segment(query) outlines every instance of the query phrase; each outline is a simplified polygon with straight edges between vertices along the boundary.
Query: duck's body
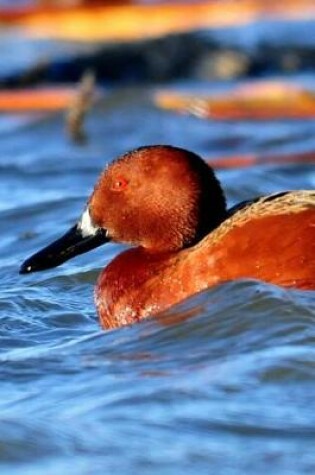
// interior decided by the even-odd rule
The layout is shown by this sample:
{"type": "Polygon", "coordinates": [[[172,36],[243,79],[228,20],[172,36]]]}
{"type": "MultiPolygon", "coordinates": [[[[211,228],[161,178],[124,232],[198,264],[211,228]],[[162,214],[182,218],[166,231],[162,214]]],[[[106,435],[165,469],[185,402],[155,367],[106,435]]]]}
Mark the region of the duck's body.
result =
{"type": "Polygon", "coordinates": [[[121,253],[104,269],[99,278],[95,293],[96,303],[102,326],[106,328],[113,328],[132,323],[159,312],[197,292],[225,281],[241,278],[254,278],[286,287],[305,289],[315,289],[315,191],[294,191],[261,198],[235,208],[230,212],[226,211],[224,195],[211,169],[196,155],[180,149],[164,146],[142,148],[125,155],[111,165],[101,177],[89,201],[88,206],[81,219],[66,235],[25,262],[22,268],[23,273],[55,266],[74,256],[110,240],[128,243],[136,247],[121,253]]]}
{"type": "Polygon", "coordinates": [[[290,288],[315,289],[315,191],[297,191],[269,197],[265,197],[237,211],[196,245],[190,248],[171,253],[153,254],[141,248],[130,249],[120,254],[102,271],[96,287],[95,298],[102,326],[106,328],[112,328],[127,324],[133,323],[158,312],[202,290],[223,282],[240,278],[253,278],[290,288]]]}

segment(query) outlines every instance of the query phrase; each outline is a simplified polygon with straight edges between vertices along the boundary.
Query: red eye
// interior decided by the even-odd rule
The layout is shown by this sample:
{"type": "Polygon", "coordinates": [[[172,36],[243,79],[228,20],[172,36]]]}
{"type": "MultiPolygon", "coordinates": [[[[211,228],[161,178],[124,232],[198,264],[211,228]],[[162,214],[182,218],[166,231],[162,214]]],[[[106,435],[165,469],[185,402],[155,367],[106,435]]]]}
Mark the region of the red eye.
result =
{"type": "Polygon", "coordinates": [[[122,191],[127,188],[128,182],[124,177],[117,177],[114,181],[112,185],[112,190],[115,191],[122,191]]]}

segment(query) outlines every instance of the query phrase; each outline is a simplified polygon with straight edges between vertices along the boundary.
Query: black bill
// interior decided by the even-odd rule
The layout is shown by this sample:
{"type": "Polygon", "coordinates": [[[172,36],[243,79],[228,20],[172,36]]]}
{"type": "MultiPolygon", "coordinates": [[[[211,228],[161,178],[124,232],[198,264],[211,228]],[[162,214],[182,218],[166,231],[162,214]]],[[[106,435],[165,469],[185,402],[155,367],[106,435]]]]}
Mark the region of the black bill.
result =
{"type": "Polygon", "coordinates": [[[65,234],[63,236],[32,256],[23,263],[20,268],[20,274],[24,274],[48,269],[56,267],[70,259],[102,245],[110,240],[107,236],[106,231],[100,228],[97,229],[94,234],[84,236],[80,227],[77,223],[65,234]]]}

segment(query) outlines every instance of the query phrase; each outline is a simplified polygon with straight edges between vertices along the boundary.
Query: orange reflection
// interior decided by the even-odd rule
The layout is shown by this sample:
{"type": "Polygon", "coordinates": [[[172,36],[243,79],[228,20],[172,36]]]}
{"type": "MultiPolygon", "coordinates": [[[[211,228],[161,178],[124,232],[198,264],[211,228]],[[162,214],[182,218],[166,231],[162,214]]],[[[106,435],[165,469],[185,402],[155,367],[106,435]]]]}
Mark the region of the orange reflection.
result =
{"type": "Polygon", "coordinates": [[[121,3],[101,6],[95,5],[88,6],[50,7],[26,8],[7,10],[0,10],[0,22],[13,22],[23,27],[27,33],[33,36],[88,41],[113,40],[127,40],[158,36],[164,34],[203,28],[245,24],[265,17],[284,18],[288,19],[309,18],[315,14],[315,2],[311,0],[280,0],[276,1],[266,0],[262,1],[256,0],[211,0],[202,2],[164,3],[139,4],[135,3],[131,4],[121,3]]]}
{"type": "Polygon", "coordinates": [[[232,92],[213,96],[203,96],[180,94],[175,92],[167,91],[159,92],[155,95],[154,100],[158,107],[185,113],[189,113],[205,119],[230,120],[269,120],[288,119],[311,118],[315,118],[315,94],[300,87],[291,84],[271,81],[267,81],[261,83],[248,85],[235,88],[232,92]]]}
{"type": "Polygon", "coordinates": [[[30,89],[26,89],[14,91],[10,90],[0,90],[0,112],[19,112],[42,111],[55,111],[62,110],[69,106],[76,93],[74,88],[45,88],[36,90],[30,89]]]}
{"type": "Polygon", "coordinates": [[[263,164],[278,164],[311,163],[315,163],[315,151],[310,151],[308,152],[304,152],[292,154],[274,155],[252,155],[252,154],[223,157],[214,158],[210,158],[206,160],[209,165],[214,168],[218,169],[222,169],[245,168],[251,166],[263,164]]]}

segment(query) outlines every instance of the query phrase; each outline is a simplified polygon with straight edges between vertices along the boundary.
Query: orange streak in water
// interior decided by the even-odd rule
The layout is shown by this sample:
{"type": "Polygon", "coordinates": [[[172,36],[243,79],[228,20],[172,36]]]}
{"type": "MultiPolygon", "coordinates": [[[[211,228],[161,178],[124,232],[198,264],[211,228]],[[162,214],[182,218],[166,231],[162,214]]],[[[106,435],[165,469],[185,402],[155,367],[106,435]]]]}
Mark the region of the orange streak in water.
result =
{"type": "Polygon", "coordinates": [[[214,0],[212,1],[184,3],[143,4],[108,6],[60,8],[49,8],[27,9],[9,13],[0,9],[0,21],[13,22],[22,25],[29,34],[39,37],[48,37],[88,41],[109,40],[127,40],[158,36],[169,33],[209,27],[218,27],[243,24],[267,17],[282,18],[308,18],[315,15],[315,5],[313,0],[277,0],[279,1],[229,0],[222,1],[214,0]]]}
{"type": "Polygon", "coordinates": [[[54,88],[56,89],[48,88],[50,89],[26,90],[28,89],[14,91],[10,90],[0,90],[0,112],[19,112],[42,111],[55,111],[62,110],[69,106],[70,102],[73,98],[75,93],[74,89],[69,89],[65,88],[61,89],[54,88]]]}
{"type": "Polygon", "coordinates": [[[251,119],[256,120],[271,120],[288,119],[311,118],[315,118],[315,95],[311,92],[294,85],[279,82],[265,81],[265,82],[238,87],[230,92],[214,96],[204,96],[198,95],[180,94],[170,91],[165,91],[159,92],[155,95],[154,100],[157,106],[166,109],[184,113],[189,113],[204,119],[229,120],[251,119]]]}
{"type": "Polygon", "coordinates": [[[266,156],[260,155],[244,155],[234,156],[215,158],[216,159],[210,158],[206,160],[209,165],[214,168],[219,169],[223,169],[244,168],[257,165],[266,164],[276,164],[283,165],[281,164],[300,163],[315,163],[315,151],[309,151],[311,152],[306,152],[289,155],[270,155],[266,156]]]}

